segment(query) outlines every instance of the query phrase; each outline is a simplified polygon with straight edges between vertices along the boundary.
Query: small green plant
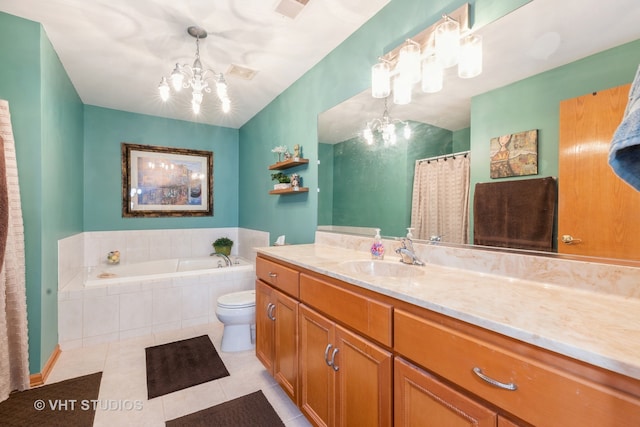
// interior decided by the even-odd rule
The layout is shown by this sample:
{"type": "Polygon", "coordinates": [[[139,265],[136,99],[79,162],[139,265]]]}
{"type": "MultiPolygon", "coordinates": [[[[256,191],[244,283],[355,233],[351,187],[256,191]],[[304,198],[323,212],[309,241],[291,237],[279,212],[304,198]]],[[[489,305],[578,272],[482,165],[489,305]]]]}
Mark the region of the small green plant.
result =
{"type": "Polygon", "coordinates": [[[215,240],[212,245],[214,248],[215,253],[218,253],[223,254],[229,256],[231,252],[231,248],[233,244],[232,240],[226,237],[222,237],[215,240]]]}
{"type": "Polygon", "coordinates": [[[217,246],[222,247],[227,246],[231,246],[233,245],[233,241],[230,239],[226,237],[221,237],[214,241],[213,246],[215,247],[217,246]]]}
{"type": "Polygon", "coordinates": [[[290,177],[285,174],[281,172],[279,172],[277,173],[271,174],[271,176],[272,180],[277,181],[280,183],[290,183],[291,180],[290,177]]]}

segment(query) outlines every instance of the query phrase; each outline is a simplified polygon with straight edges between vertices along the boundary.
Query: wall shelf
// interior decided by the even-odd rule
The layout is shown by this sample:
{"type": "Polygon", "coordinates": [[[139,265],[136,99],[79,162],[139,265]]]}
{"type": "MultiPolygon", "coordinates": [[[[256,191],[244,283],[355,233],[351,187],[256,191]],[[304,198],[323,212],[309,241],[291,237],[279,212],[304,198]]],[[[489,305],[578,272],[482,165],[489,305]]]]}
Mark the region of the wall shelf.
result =
{"type": "Polygon", "coordinates": [[[270,165],[268,169],[271,170],[283,170],[309,163],[309,159],[298,158],[296,161],[293,157],[290,159],[286,160],[270,165]]]}
{"type": "Polygon", "coordinates": [[[308,192],[310,188],[306,187],[299,187],[297,191],[293,188],[274,190],[269,191],[269,194],[279,195],[280,194],[291,194],[308,192]]]}

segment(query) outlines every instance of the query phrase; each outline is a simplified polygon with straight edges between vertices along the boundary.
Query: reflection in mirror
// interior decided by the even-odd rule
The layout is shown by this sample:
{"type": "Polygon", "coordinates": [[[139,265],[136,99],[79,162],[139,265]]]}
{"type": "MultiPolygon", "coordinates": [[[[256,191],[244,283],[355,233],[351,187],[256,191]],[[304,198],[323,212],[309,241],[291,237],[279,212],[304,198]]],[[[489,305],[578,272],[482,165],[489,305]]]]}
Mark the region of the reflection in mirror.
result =
{"type": "MultiPolygon", "coordinates": [[[[495,108],[486,112],[474,101],[474,126],[471,122],[471,98],[491,99],[484,94],[523,80],[535,82],[541,73],[640,38],[640,26],[618,25],[600,33],[596,44],[584,42],[593,39],[589,34],[610,17],[614,21],[620,17],[615,10],[587,9],[580,7],[580,19],[566,20],[566,16],[576,16],[576,5],[548,0],[537,0],[478,30],[484,41],[484,73],[471,80],[457,78],[454,69],[446,69],[443,90],[436,94],[419,94],[414,90],[414,99],[410,105],[389,105],[390,117],[409,121],[414,134],[408,141],[399,135],[396,147],[385,147],[379,144],[367,147],[361,133],[368,121],[381,116],[385,100],[372,98],[368,89],[318,116],[319,146],[319,176],[318,225],[333,227],[364,227],[361,231],[369,235],[369,228],[381,228],[384,236],[404,236],[411,220],[411,199],[415,160],[469,150],[473,159],[471,167],[471,193],[475,183],[490,181],[487,164],[489,138],[500,135],[503,130],[507,132],[525,130],[516,123],[514,128],[501,127],[495,134],[487,135],[486,120],[497,123],[495,108]],[[486,177],[475,168],[487,168],[486,177]]],[[[558,176],[557,128],[541,129],[542,170],[539,176],[558,176]]],[[[616,11],[624,10],[637,17],[638,13],[631,0],[616,0],[616,11]]],[[[551,120],[559,120],[557,111],[558,101],[554,100],[547,104],[553,118],[544,118],[546,125],[551,120]]],[[[512,104],[499,113],[509,118],[519,104],[512,104]]],[[[570,98],[588,92],[588,88],[564,98],[570,98]]],[[[606,83],[594,82],[604,88],[606,83]]],[[[505,102],[496,95],[498,102],[505,102]]]]}

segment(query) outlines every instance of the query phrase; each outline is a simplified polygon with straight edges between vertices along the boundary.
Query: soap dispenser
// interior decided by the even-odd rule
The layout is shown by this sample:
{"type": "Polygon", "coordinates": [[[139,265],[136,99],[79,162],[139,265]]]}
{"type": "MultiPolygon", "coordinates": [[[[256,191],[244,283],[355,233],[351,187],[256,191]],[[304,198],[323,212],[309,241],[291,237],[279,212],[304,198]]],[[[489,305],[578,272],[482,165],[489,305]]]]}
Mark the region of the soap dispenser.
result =
{"type": "Polygon", "coordinates": [[[371,249],[372,259],[376,259],[381,260],[384,258],[384,248],[380,234],[380,229],[378,228],[377,227],[376,232],[371,249]]]}
{"type": "Polygon", "coordinates": [[[407,231],[406,238],[410,240],[413,240],[414,236],[412,232],[415,228],[409,227],[408,226],[407,231]]]}

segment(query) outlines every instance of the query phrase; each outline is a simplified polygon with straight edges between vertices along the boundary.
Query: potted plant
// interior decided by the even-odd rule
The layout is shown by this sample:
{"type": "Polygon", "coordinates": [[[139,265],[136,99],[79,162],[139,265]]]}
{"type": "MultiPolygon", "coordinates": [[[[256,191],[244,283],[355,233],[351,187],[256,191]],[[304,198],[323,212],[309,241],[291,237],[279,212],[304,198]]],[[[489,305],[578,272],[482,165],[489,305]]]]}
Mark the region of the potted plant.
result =
{"type": "Polygon", "coordinates": [[[290,180],[291,182],[290,177],[285,174],[281,172],[276,173],[272,174],[271,175],[272,180],[276,181],[279,183],[274,185],[274,190],[282,189],[286,189],[291,187],[290,180]]]}
{"type": "Polygon", "coordinates": [[[233,245],[233,241],[230,239],[226,237],[222,237],[215,240],[212,245],[214,248],[215,253],[218,253],[223,254],[229,256],[231,252],[231,249],[233,245]]]}

